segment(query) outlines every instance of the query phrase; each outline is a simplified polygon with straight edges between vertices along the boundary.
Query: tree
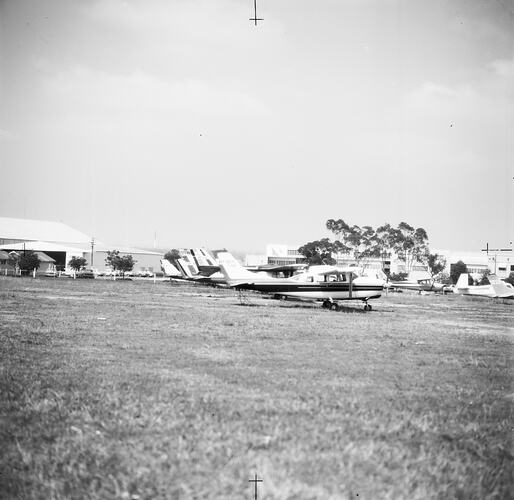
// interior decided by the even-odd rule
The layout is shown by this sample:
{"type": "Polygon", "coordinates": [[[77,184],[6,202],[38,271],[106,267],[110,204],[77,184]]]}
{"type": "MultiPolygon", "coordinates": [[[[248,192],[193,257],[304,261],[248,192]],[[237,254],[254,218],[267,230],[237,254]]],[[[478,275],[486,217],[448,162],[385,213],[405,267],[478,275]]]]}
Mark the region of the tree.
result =
{"type": "Polygon", "coordinates": [[[426,261],[432,278],[439,275],[443,272],[446,267],[446,258],[443,256],[436,253],[432,254],[429,253],[426,257],[426,261]]]}
{"type": "Polygon", "coordinates": [[[397,228],[391,231],[392,241],[392,248],[396,254],[399,260],[405,262],[405,269],[408,274],[412,270],[412,266],[417,262],[422,262],[427,254],[429,254],[428,243],[428,237],[426,231],[422,228],[416,229],[405,222],[400,222],[397,228]]]}
{"type": "Polygon", "coordinates": [[[458,280],[460,275],[463,273],[468,273],[468,270],[466,265],[463,261],[459,260],[457,263],[451,264],[450,269],[450,278],[453,284],[456,284],[458,280]]]}
{"type": "Polygon", "coordinates": [[[374,249],[374,253],[377,254],[382,261],[382,266],[385,267],[385,261],[391,257],[391,252],[393,245],[393,228],[387,223],[376,229],[372,242],[374,249]]]}
{"type": "Polygon", "coordinates": [[[327,238],[322,238],[324,239],[314,241],[307,243],[298,249],[298,252],[306,257],[307,263],[310,265],[319,265],[324,264],[333,265],[337,262],[332,256],[333,253],[338,253],[340,246],[339,242],[332,242],[327,238]]]}
{"type": "Polygon", "coordinates": [[[107,256],[105,260],[106,265],[110,266],[113,270],[117,270],[116,263],[117,263],[120,256],[119,255],[119,251],[117,250],[113,250],[111,251],[107,251],[107,256]]]}
{"type": "Polygon", "coordinates": [[[344,220],[340,219],[338,220],[330,219],[326,223],[326,227],[330,232],[334,233],[337,240],[342,240],[342,235],[350,230],[350,227],[344,220]]]}
{"type": "Polygon", "coordinates": [[[452,284],[449,273],[445,271],[442,271],[439,275],[439,279],[438,277],[439,282],[444,284],[446,285],[450,285],[452,284]]]}
{"type": "Polygon", "coordinates": [[[491,275],[491,271],[488,269],[486,269],[482,274],[480,279],[478,283],[480,285],[489,285],[490,283],[488,276],[491,275]]]}
{"type": "Polygon", "coordinates": [[[87,263],[87,262],[86,258],[73,256],[68,262],[69,267],[70,267],[75,271],[79,271],[85,267],[87,263]]]}
{"type": "Polygon", "coordinates": [[[19,268],[23,271],[31,271],[34,269],[39,269],[41,261],[36,253],[30,250],[27,250],[20,254],[17,264],[19,268]]]}
{"type": "Polygon", "coordinates": [[[107,256],[105,260],[106,264],[110,266],[113,270],[118,271],[123,275],[127,272],[132,270],[136,262],[131,255],[120,256],[120,252],[117,250],[107,251],[107,256]]]}
{"type": "Polygon", "coordinates": [[[134,260],[132,255],[125,255],[121,257],[120,257],[118,261],[118,265],[117,269],[119,269],[123,276],[127,272],[131,271],[135,267],[134,266],[137,261],[134,260]]]}
{"type": "Polygon", "coordinates": [[[180,252],[176,249],[171,249],[171,250],[167,252],[164,256],[164,259],[168,260],[171,263],[175,265],[177,260],[180,258],[181,258],[180,252]]]}
{"type": "Polygon", "coordinates": [[[404,272],[401,272],[397,273],[391,273],[389,276],[389,281],[395,281],[393,282],[404,281],[408,276],[408,274],[404,272]]]}
{"type": "Polygon", "coordinates": [[[356,225],[350,226],[342,219],[337,220],[329,219],[326,223],[326,228],[334,234],[338,252],[350,253],[359,265],[364,260],[378,255],[378,249],[375,237],[375,232],[371,226],[363,226],[362,228],[356,225]]]}
{"type": "Polygon", "coordinates": [[[19,269],[19,264],[18,266],[20,255],[14,251],[9,253],[8,264],[10,266],[15,270],[19,269]]]}
{"type": "Polygon", "coordinates": [[[414,263],[423,261],[424,257],[429,253],[427,232],[422,228],[415,228],[402,221],[395,229],[387,223],[374,230],[371,226],[351,226],[341,219],[329,219],[326,223],[326,228],[334,234],[335,240],[340,242],[342,250],[352,254],[353,258],[360,264],[371,258],[380,258],[384,264],[386,259],[390,258],[393,251],[400,260],[404,262],[406,271],[410,272],[414,263]]]}

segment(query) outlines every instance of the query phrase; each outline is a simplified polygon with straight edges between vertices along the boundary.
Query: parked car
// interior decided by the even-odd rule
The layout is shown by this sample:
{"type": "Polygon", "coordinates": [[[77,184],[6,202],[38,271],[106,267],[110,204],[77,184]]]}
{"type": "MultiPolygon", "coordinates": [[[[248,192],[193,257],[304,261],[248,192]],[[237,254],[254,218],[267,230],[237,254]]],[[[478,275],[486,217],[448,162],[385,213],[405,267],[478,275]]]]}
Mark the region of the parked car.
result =
{"type": "Polygon", "coordinates": [[[76,274],[76,278],[90,279],[94,279],[95,277],[95,275],[93,271],[89,269],[89,270],[83,269],[85,270],[78,271],[76,274]]]}

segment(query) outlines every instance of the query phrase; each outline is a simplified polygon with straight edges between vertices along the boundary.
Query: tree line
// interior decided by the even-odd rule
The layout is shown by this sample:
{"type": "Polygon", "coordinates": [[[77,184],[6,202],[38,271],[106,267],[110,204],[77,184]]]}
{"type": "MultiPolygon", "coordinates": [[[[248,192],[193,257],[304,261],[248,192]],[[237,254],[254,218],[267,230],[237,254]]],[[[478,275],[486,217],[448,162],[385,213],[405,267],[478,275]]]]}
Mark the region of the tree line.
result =
{"type": "MultiPolygon", "coordinates": [[[[132,255],[128,254],[122,256],[118,250],[107,251],[107,256],[105,260],[106,265],[110,267],[114,271],[119,271],[122,275],[133,270],[134,266],[137,262],[132,255]]],[[[73,256],[68,263],[69,267],[78,272],[86,267],[87,263],[86,259],[82,257],[77,257],[73,256]]]]}
{"type": "Polygon", "coordinates": [[[432,277],[440,274],[446,266],[446,260],[442,255],[430,253],[427,231],[420,227],[416,228],[405,222],[400,222],[396,228],[387,223],[383,224],[375,229],[371,226],[350,225],[342,219],[328,219],[325,224],[326,228],[333,234],[333,239],[325,238],[309,242],[299,248],[298,252],[304,255],[308,264],[327,264],[332,265],[336,263],[334,254],[346,254],[360,266],[365,266],[370,259],[381,259],[384,271],[389,272],[386,262],[394,255],[403,263],[407,275],[411,270],[415,263],[419,262],[428,266],[432,277]]]}

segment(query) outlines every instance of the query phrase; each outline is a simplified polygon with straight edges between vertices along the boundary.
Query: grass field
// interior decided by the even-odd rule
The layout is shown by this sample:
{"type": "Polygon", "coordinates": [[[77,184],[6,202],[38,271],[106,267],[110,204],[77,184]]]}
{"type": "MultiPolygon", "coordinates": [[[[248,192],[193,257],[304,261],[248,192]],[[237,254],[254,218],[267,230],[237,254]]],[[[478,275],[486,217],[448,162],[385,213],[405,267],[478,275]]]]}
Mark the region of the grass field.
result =
{"type": "Polygon", "coordinates": [[[360,302],[337,312],[323,310],[319,305],[266,299],[258,295],[248,295],[248,304],[241,305],[235,292],[182,284],[88,280],[0,278],[0,498],[253,499],[253,485],[247,481],[256,473],[260,476],[259,499],[418,499],[427,498],[498,499],[512,498],[513,485],[514,303],[449,296],[390,295],[373,302],[374,311],[364,314],[360,302]]]}

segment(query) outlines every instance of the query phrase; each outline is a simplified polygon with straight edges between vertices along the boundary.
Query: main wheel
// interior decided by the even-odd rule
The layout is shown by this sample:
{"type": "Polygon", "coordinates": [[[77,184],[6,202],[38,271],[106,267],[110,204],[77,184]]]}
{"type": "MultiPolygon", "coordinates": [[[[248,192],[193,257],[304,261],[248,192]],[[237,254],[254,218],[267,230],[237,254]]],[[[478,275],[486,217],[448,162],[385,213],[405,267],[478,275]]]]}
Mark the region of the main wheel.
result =
{"type": "Polygon", "coordinates": [[[322,306],[325,309],[329,309],[330,307],[330,302],[326,301],[323,301],[322,306]]]}
{"type": "Polygon", "coordinates": [[[339,305],[337,303],[333,303],[330,305],[330,309],[333,311],[339,311],[339,305]]]}
{"type": "Polygon", "coordinates": [[[370,311],[372,310],[372,306],[369,304],[365,304],[364,309],[366,311],[370,311]]]}

